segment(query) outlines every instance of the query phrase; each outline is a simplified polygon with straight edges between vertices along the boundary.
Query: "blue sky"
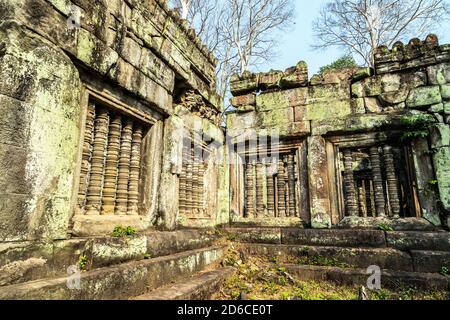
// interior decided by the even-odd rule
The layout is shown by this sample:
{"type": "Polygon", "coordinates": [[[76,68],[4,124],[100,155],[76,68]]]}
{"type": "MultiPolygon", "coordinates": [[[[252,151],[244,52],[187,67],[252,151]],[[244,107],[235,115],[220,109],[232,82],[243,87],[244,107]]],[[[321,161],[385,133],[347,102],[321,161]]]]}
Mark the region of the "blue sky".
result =
{"type": "MultiPolygon", "coordinates": [[[[312,22],[317,15],[322,5],[326,3],[326,0],[296,0],[296,23],[292,31],[284,33],[280,39],[277,57],[265,65],[260,66],[260,71],[267,71],[271,69],[282,70],[295,65],[298,61],[302,60],[306,61],[309,67],[309,75],[310,77],[319,70],[321,66],[328,64],[345,53],[336,49],[329,49],[325,51],[313,51],[310,47],[314,40],[312,29],[312,22]]],[[[450,43],[450,22],[448,22],[440,28],[441,32],[436,32],[440,40],[440,44],[450,43]]]]}

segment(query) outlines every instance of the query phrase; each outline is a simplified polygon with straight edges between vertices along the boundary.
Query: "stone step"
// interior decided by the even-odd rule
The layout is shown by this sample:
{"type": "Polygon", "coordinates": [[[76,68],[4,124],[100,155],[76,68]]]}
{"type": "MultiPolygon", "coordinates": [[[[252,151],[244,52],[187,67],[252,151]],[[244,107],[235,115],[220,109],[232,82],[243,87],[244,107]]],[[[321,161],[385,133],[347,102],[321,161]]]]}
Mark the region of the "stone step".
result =
{"type": "Polygon", "coordinates": [[[273,228],[227,228],[228,238],[239,242],[250,243],[280,244],[297,245],[324,246],[355,247],[362,247],[377,248],[390,247],[404,251],[421,250],[450,251],[450,232],[400,231],[387,232],[379,230],[343,229],[308,229],[271,227],[273,228]]]}
{"type": "Polygon", "coordinates": [[[189,251],[172,255],[145,260],[129,262],[115,266],[102,268],[91,271],[81,273],[79,283],[81,287],[72,289],[76,283],[76,274],[68,277],[41,280],[1,287],[0,300],[38,300],[44,298],[50,300],[92,300],[115,299],[125,299],[129,297],[141,295],[149,291],[172,282],[177,281],[203,270],[208,266],[218,263],[222,259],[227,246],[215,246],[207,248],[189,251]],[[69,282],[73,286],[68,286],[69,282]]]}
{"type": "Polygon", "coordinates": [[[386,269],[406,271],[414,271],[412,259],[409,254],[392,248],[358,248],[336,247],[314,246],[283,245],[259,244],[242,244],[242,250],[249,255],[265,256],[271,259],[277,259],[277,261],[295,261],[301,264],[313,264],[344,267],[367,268],[373,265],[386,269]]]}
{"type": "Polygon", "coordinates": [[[204,230],[179,230],[172,232],[149,231],[145,233],[123,238],[117,238],[110,236],[90,238],[77,238],[46,243],[27,242],[0,244],[0,286],[15,284],[46,278],[52,278],[66,275],[69,266],[78,266],[80,257],[85,257],[87,270],[115,265],[126,262],[142,260],[146,257],[153,258],[170,255],[190,250],[194,250],[213,246],[218,237],[212,231],[204,230]]]}
{"type": "MultiPolygon", "coordinates": [[[[367,269],[342,268],[336,267],[311,266],[290,264],[283,266],[289,274],[299,281],[327,281],[335,283],[339,285],[356,286],[367,286],[368,278],[372,275],[367,273],[367,269]]],[[[404,287],[408,288],[413,287],[424,290],[450,290],[450,278],[436,273],[423,273],[385,270],[381,270],[381,288],[393,289],[398,290],[404,287]]]]}
{"type": "Polygon", "coordinates": [[[205,300],[211,298],[212,295],[217,292],[224,281],[235,273],[236,269],[231,267],[224,268],[220,268],[212,271],[201,273],[190,278],[174,284],[159,288],[151,292],[131,299],[132,300],[205,300]]]}
{"type": "Polygon", "coordinates": [[[333,246],[351,247],[355,246],[370,247],[386,247],[385,231],[372,230],[351,230],[329,229],[311,229],[289,228],[228,228],[227,231],[230,239],[242,242],[253,243],[289,244],[306,245],[333,246]]]}
{"type": "Polygon", "coordinates": [[[450,251],[450,232],[424,232],[406,231],[401,232],[386,232],[386,238],[387,246],[396,248],[397,249],[405,251],[412,250],[427,250],[446,251],[450,251]]]}
{"type": "Polygon", "coordinates": [[[450,273],[450,252],[446,251],[432,251],[414,250],[410,253],[413,260],[414,271],[418,272],[441,273],[450,273]]]}

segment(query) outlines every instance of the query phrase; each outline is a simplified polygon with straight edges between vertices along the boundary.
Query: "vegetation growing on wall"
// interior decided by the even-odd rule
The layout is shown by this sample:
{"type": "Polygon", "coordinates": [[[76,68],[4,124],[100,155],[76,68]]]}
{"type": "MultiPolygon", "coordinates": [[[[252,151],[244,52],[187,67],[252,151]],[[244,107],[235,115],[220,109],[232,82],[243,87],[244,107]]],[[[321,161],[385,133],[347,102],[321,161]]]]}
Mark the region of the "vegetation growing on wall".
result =
{"type": "Polygon", "coordinates": [[[409,114],[411,115],[406,115],[401,118],[401,123],[405,126],[405,130],[401,138],[404,141],[409,141],[413,140],[417,138],[425,138],[429,136],[429,129],[431,124],[435,123],[435,119],[431,115],[425,114],[409,114]]]}
{"type": "Polygon", "coordinates": [[[320,68],[320,74],[324,74],[325,72],[335,70],[339,70],[351,68],[355,68],[359,67],[352,55],[345,55],[328,65],[324,66],[320,68]]]}
{"type": "Polygon", "coordinates": [[[113,236],[118,238],[122,238],[128,236],[132,236],[136,234],[136,230],[133,228],[129,226],[127,227],[117,226],[113,231],[113,236]]]}

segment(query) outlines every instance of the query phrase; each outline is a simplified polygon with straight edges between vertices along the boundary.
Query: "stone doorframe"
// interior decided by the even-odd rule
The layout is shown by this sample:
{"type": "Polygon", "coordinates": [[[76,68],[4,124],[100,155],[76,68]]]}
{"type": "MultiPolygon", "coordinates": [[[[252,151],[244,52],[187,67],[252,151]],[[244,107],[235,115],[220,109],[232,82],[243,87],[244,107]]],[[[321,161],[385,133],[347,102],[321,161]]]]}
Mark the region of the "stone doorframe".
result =
{"type": "Polygon", "coordinates": [[[120,90],[116,90],[108,85],[90,81],[86,81],[83,86],[83,92],[81,104],[82,108],[80,123],[79,153],[78,151],[76,176],[74,183],[72,200],[73,214],[71,226],[73,234],[77,236],[92,236],[110,234],[116,226],[130,226],[139,231],[146,230],[152,226],[158,210],[158,191],[160,180],[163,128],[162,115],[148,106],[136,100],[122,94],[120,90]],[[84,140],[86,132],[86,124],[88,116],[88,107],[93,101],[104,108],[120,114],[129,119],[133,119],[145,125],[146,129],[143,133],[140,147],[141,158],[138,181],[136,186],[138,194],[138,203],[135,214],[120,214],[100,212],[96,214],[88,214],[79,206],[80,186],[80,176],[82,175],[84,140]]]}
{"type": "MultiPolygon", "coordinates": [[[[230,170],[231,213],[230,217],[231,223],[239,225],[274,226],[295,226],[306,225],[310,223],[310,214],[308,184],[307,157],[307,143],[305,138],[293,137],[288,139],[276,138],[275,146],[268,137],[253,137],[258,141],[248,140],[237,143],[232,146],[230,170]],[[267,180],[268,174],[273,171],[267,161],[271,162],[275,159],[279,160],[281,154],[295,153],[295,165],[293,169],[296,177],[295,184],[295,198],[295,213],[292,217],[290,213],[277,217],[278,207],[278,194],[273,195],[274,199],[273,204],[269,199],[269,193],[272,189],[276,194],[278,178],[271,185],[267,180]],[[253,197],[245,197],[248,177],[245,172],[253,165],[254,174],[262,174],[263,178],[260,182],[255,175],[253,178],[255,193],[253,197]],[[252,199],[254,203],[254,210],[249,213],[247,207],[252,199]],[[261,185],[262,193],[258,195],[258,181],[261,185]],[[260,212],[256,212],[261,207],[265,208],[260,212]],[[263,148],[258,146],[262,142],[263,148]]],[[[278,175],[279,166],[272,174],[278,175]]]]}
{"type": "MultiPolygon", "coordinates": [[[[423,214],[431,211],[426,207],[428,203],[423,203],[423,199],[420,188],[423,183],[417,180],[417,167],[424,167],[419,162],[425,160],[417,158],[416,144],[409,144],[404,146],[405,152],[405,171],[408,177],[406,177],[410,183],[409,190],[410,194],[410,198],[403,201],[409,201],[411,212],[405,217],[400,217],[397,212],[389,214],[383,213],[375,218],[371,217],[359,217],[358,193],[354,186],[347,184],[345,170],[350,173],[353,179],[351,163],[345,164],[345,159],[341,160],[339,154],[340,150],[350,148],[369,148],[376,146],[382,148],[388,146],[387,153],[393,145],[397,145],[401,144],[401,131],[392,130],[383,132],[365,133],[342,136],[325,137],[328,170],[330,199],[331,222],[333,226],[350,227],[375,227],[381,223],[395,224],[407,228],[432,228],[430,222],[422,218],[429,218],[430,214],[423,214]],[[344,197],[344,188],[346,188],[352,193],[355,203],[348,203],[344,197]],[[354,212],[349,215],[349,210],[354,212]],[[343,175],[340,173],[344,171],[343,175]]],[[[391,168],[389,173],[385,173],[387,181],[383,181],[387,198],[390,197],[389,193],[398,192],[394,187],[400,183],[394,180],[396,173],[391,171],[395,168],[391,168]]],[[[394,206],[390,199],[385,204],[381,200],[381,206],[394,206]]],[[[344,154],[344,158],[347,157],[347,163],[349,155],[344,154]]],[[[431,167],[431,172],[427,176],[433,175],[431,167]]],[[[399,202],[394,204],[399,207],[399,202]]],[[[381,208],[376,208],[378,213],[381,208]]],[[[435,216],[432,220],[436,221],[435,216]]],[[[390,156],[392,162],[392,154],[390,156]]],[[[392,211],[398,211],[398,209],[392,211]]]]}

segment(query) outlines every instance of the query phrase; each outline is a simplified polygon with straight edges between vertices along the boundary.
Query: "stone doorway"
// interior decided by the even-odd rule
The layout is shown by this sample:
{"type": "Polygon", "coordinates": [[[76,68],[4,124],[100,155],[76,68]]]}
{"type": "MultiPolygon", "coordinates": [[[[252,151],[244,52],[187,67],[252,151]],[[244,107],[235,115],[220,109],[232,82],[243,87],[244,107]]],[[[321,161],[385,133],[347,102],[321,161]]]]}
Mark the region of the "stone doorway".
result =
{"type": "Polygon", "coordinates": [[[291,140],[280,141],[276,144],[261,146],[256,144],[251,148],[251,143],[247,143],[245,150],[239,153],[237,163],[232,166],[231,184],[233,191],[232,201],[239,214],[238,221],[250,222],[255,221],[263,225],[270,226],[306,224],[310,223],[308,185],[307,179],[306,144],[303,140],[295,139],[291,140]]]}
{"type": "Polygon", "coordinates": [[[418,197],[416,180],[414,172],[411,147],[401,141],[399,132],[376,134],[378,133],[329,138],[328,143],[332,145],[327,149],[333,153],[334,163],[330,165],[335,169],[330,180],[334,181],[332,188],[333,224],[337,224],[346,218],[373,220],[422,218],[421,209],[418,197]]]}

